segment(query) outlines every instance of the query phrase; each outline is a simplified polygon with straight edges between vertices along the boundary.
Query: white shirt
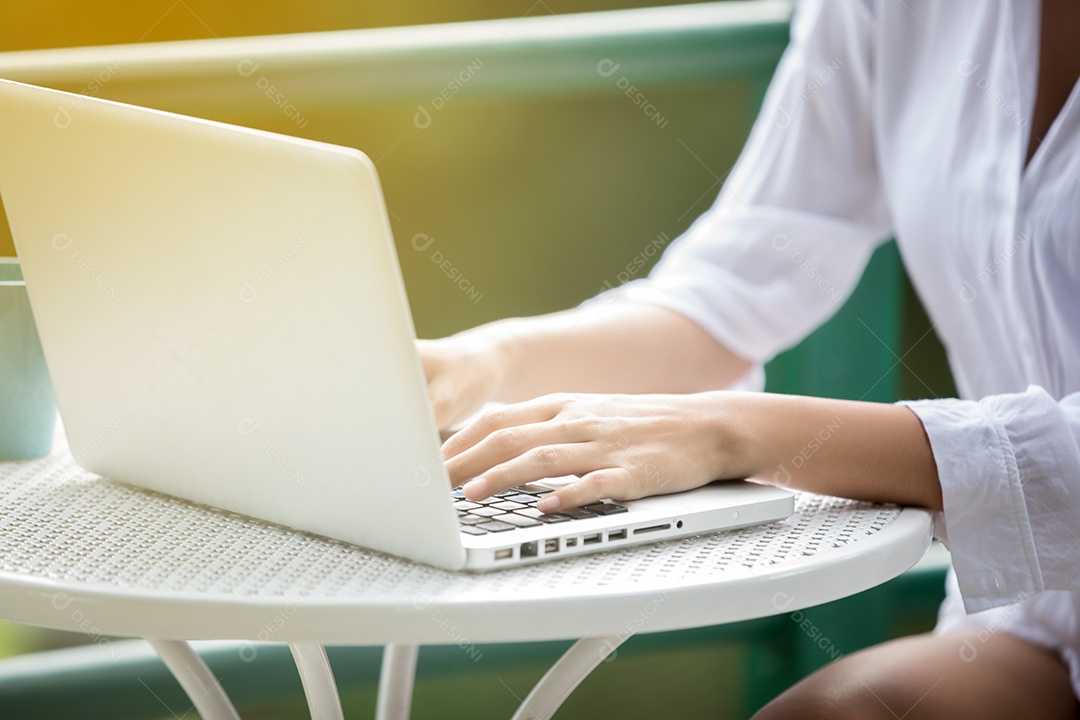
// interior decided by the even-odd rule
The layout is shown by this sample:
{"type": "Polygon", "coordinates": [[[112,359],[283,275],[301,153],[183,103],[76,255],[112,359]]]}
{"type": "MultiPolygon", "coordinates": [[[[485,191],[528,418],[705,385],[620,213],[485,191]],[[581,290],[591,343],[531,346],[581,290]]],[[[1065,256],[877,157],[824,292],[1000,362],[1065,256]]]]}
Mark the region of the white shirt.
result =
{"type": "Polygon", "coordinates": [[[1080,200],[1080,83],[1074,90],[1028,166],[1024,166],[1037,80],[1039,5],[1031,0],[805,0],[798,9],[788,47],[747,145],[714,207],[671,247],[649,278],[620,288],[622,298],[667,306],[690,317],[735,352],[760,364],[799,341],[831,315],[854,288],[874,247],[895,234],[905,266],[946,347],[962,399],[910,402],[928,432],[943,490],[944,510],[935,527],[952,552],[955,573],[938,628],[977,623],[991,632],[1006,629],[1058,650],[1069,664],[1074,688],[1080,694],[1080,200]]]}

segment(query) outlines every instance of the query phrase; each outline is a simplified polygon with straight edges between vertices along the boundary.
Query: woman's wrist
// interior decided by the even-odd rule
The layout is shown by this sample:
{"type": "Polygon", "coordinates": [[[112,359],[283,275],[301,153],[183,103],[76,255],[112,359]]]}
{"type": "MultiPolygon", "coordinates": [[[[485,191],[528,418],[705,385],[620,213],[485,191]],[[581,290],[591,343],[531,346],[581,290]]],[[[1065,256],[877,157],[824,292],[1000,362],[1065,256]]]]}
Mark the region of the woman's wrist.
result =
{"type": "Polygon", "coordinates": [[[702,400],[703,423],[711,443],[712,469],[716,479],[738,479],[764,476],[770,461],[767,446],[760,441],[761,433],[758,423],[761,413],[759,406],[762,393],[733,392],[729,391],[711,391],[697,395],[702,400]]]}

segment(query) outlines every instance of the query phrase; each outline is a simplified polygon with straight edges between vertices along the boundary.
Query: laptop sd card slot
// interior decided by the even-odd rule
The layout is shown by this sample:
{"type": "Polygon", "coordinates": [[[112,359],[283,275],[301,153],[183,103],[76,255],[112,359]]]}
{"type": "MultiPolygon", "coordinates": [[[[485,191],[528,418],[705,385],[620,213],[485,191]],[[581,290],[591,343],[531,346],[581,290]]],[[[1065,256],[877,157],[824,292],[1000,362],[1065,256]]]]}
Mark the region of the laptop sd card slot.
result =
{"type": "Polygon", "coordinates": [[[639,528],[636,528],[632,531],[635,535],[666,530],[671,529],[671,523],[662,524],[639,528]]]}

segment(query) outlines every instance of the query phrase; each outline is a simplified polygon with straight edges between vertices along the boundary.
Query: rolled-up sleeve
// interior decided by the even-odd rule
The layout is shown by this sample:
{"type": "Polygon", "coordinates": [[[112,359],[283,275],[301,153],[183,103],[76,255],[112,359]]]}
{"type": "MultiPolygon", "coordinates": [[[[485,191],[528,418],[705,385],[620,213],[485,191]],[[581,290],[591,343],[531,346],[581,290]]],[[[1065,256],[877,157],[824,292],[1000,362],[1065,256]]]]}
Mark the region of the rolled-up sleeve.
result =
{"type": "Polygon", "coordinates": [[[924,425],[936,460],[945,510],[936,523],[936,532],[951,550],[958,583],[968,612],[975,612],[1022,600],[1044,590],[1080,591],[1080,392],[1057,401],[1041,388],[1033,386],[1023,393],[995,395],[978,401],[928,400],[904,403],[916,413],[924,425]]]}
{"type": "Polygon", "coordinates": [[[792,40],[776,72],[750,139],[714,206],[671,246],[649,277],[614,290],[615,298],[664,306],[686,315],[734,352],[759,364],[798,342],[840,308],[857,283],[875,246],[890,234],[890,223],[876,166],[873,133],[872,55],[868,38],[875,19],[864,2],[825,3],[819,0],[801,2],[792,28],[792,40]]]}

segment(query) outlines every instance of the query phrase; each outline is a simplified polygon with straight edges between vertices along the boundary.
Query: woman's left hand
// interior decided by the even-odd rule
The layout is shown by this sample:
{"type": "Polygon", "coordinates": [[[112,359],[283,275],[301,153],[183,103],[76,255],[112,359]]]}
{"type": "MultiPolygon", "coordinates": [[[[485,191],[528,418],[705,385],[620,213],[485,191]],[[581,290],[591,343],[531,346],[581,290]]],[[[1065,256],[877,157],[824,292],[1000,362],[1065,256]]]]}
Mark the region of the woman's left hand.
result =
{"type": "Polygon", "coordinates": [[[519,485],[546,478],[577,475],[579,479],[544,497],[537,506],[548,513],[605,499],[624,500],[691,489],[719,479],[748,477],[753,472],[749,464],[739,458],[745,445],[738,437],[723,399],[724,393],[711,392],[680,395],[618,395],[554,394],[488,412],[448,440],[442,450],[453,485],[463,483],[467,499],[478,500],[519,485]]]}

